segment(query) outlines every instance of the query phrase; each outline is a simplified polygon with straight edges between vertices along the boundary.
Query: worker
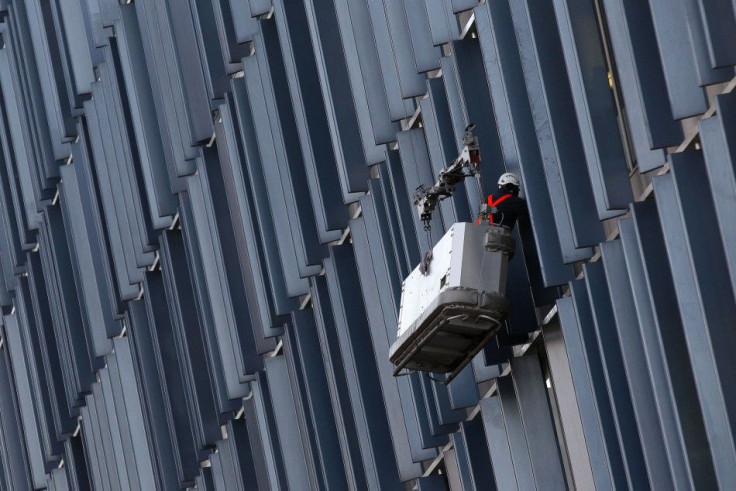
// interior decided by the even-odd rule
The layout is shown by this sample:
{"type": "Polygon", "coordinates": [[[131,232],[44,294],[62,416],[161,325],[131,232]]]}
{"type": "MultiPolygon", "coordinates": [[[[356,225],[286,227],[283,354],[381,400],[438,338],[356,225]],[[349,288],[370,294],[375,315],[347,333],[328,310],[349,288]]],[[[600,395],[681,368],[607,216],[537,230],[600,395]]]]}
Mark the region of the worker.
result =
{"type": "Polygon", "coordinates": [[[528,210],[526,201],[518,196],[520,189],[520,182],[517,176],[512,173],[505,173],[498,179],[499,192],[488,196],[488,203],[489,211],[494,211],[489,218],[490,223],[495,225],[513,229],[518,217],[528,215],[528,210]]]}

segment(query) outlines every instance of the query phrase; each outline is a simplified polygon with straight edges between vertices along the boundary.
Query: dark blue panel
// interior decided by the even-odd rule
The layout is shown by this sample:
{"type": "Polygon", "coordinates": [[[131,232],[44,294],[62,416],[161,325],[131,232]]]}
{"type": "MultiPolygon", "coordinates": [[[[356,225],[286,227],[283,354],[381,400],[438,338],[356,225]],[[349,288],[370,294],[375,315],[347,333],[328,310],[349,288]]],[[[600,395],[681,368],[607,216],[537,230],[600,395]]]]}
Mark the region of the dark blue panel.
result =
{"type": "MultiPolygon", "coordinates": [[[[522,417],[511,377],[503,377],[498,379],[498,398],[503,415],[502,421],[506,435],[505,439],[509,448],[509,456],[511,460],[511,467],[514,471],[515,477],[518,481],[518,486],[523,489],[529,489],[534,487],[535,477],[529,452],[530,442],[526,439],[522,417]]],[[[508,471],[494,462],[494,469],[497,483],[501,481],[500,474],[508,471]]],[[[496,449],[492,447],[491,452],[492,457],[496,449]]]]}
{"type": "Polygon", "coordinates": [[[557,444],[552,417],[548,403],[545,383],[539,358],[532,353],[525,356],[513,359],[511,363],[513,378],[524,428],[529,446],[529,453],[538,489],[564,489],[568,487],[563,474],[562,461],[557,444]]]}
{"type": "Polygon", "coordinates": [[[551,22],[555,12],[549,2],[534,0],[523,2],[513,2],[510,7],[517,37],[522,68],[547,184],[553,203],[553,209],[564,255],[581,258],[586,256],[586,250],[577,253],[571,249],[594,245],[603,239],[603,232],[595,212],[593,193],[585,161],[580,134],[567,75],[562,64],[558,62],[563,56],[556,23],[551,22]]]}
{"type": "MultiPolygon", "coordinates": [[[[573,276],[571,270],[563,265],[563,261],[574,260],[577,256],[571,257],[567,248],[562,247],[556,229],[552,203],[544,176],[542,159],[536,139],[530,106],[527,98],[523,73],[509,6],[506,2],[493,1],[475,9],[477,26],[498,129],[507,171],[520,173],[523,193],[529,204],[531,218],[534,222],[533,235],[539,252],[542,277],[546,286],[563,284],[573,276]]],[[[587,251],[582,257],[589,256],[587,251]]]]}
{"type": "MultiPolygon", "coordinates": [[[[57,463],[64,448],[56,437],[59,433],[54,416],[54,384],[58,379],[45,364],[44,355],[47,348],[44,338],[39,336],[39,331],[45,327],[38,323],[49,320],[39,316],[34,306],[34,301],[29,282],[28,277],[21,277],[16,288],[16,312],[19,320],[18,325],[22,330],[25,354],[31,382],[34,400],[34,405],[38,414],[38,423],[40,436],[44,452],[44,457],[47,463],[57,463]]],[[[53,368],[58,372],[57,364],[53,368]]]]}
{"type": "Polygon", "coordinates": [[[84,21],[82,3],[71,0],[60,0],[58,3],[63,27],[63,31],[66,37],[68,50],[75,88],[77,94],[87,93],[91,91],[91,84],[94,80],[92,59],[87,40],[91,33],[87,29],[87,25],[84,21]]]}
{"type": "MultiPolygon", "coordinates": [[[[244,59],[245,71],[253,76],[245,76],[245,84],[236,83],[234,89],[247,157],[246,161],[251,185],[251,193],[258,197],[254,202],[259,222],[266,228],[264,240],[270,245],[266,249],[272,269],[270,275],[279,274],[277,268],[281,268],[286,291],[276,291],[276,296],[293,297],[306,293],[307,288],[306,281],[300,277],[299,262],[306,268],[306,258],[298,259],[297,249],[303,254],[303,250],[295,245],[292,234],[294,233],[285,221],[294,207],[293,196],[287,196],[282,184],[279,169],[271,163],[278,163],[278,167],[286,165],[285,151],[281,147],[279,155],[273,139],[266,124],[254,124],[254,121],[269,121],[277,115],[267,109],[265,102],[264,88],[258,77],[262,76],[264,70],[254,56],[244,59]]],[[[281,302],[287,302],[286,298],[282,298],[281,302]]]]}
{"type": "Polygon", "coordinates": [[[628,180],[628,169],[614,103],[614,95],[608,79],[608,68],[601,40],[600,27],[596,28],[597,15],[594,3],[582,0],[570,2],[554,2],[566,65],[585,153],[585,159],[592,183],[599,217],[603,219],[620,214],[616,209],[624,208],[633,199],[628,180]]]}
{"type": "MultiPolygon", "coordinates": [[[[704,92],[698,85],[698,78],[697,69],[690,39],[682,34],[687,31],[687,14],[684,3],[680,2],[674,4],[663,0],[649,0],[653,24],[656,35],[671,107],[674,118],[680,119],[702,113],[707,109],[707,102],[704,92]]],[[[699,19],[693,17],[691,21],[698,23],[699,19]]]]}
{"type": "Polygon", "coordinates": [[[365,470],[362,465],[357,430],[357,422],[352,418],[349,400],[347,375],[345,371],[345,367],[341,360],[340,347],[332,304],[330,302],[328,283],[325,276],[318,276],[311,279],[315,316],[322,355],[325,365],[326,373],[333,411],[336,421],[341,429],[338,433],[340,440],[340,446],[349,484],[359,489],[367,487],[365,470]]]}
{"type": "Polygon", "coordinates": [[[450,2],[438,2],[431,0],[424,0],[429,20],[429,25],[433,42],[436,46],[448,43],[453,40],[459,38],[459,28],[456,19],[451,10],[452,6],[450,2]]]}
{"type": "Polygon", "coordinates": [[[716,97],[716,105],[719,117],[702,120],[699,124],[700,132],[709,184],[713,197],[716,218],[719,226],[725,259],[731,276],[732,288],[736,288],[736,251],[732,246],[736,237],[736,227],[733,218],[735,212],[733,197],[736,193],[736,148],[733,137],[736,131],[736,94],[732,93],[716,97]]]}
{"type": "Polygon", "coordinates": [[[246,413],[246,419],[252,418],[254,426],[253,430],[258,432],[268,479],[272,483],[270,487],[282,489],[288,487],[284,456],[280,447],[275,418],[273,402],[270,396],[270,390],[267,375],[263,372],[259,372],[258,381],[251,384],[252,391],[253,409],[254,413],[250,414],[246,413]]]}
{"type": "MultiPolygon", "coordinates": [[[[424,0],[408,0],[403,3],[405,16],[408,23],[408,29],[414,53],[417,72],[424,72],[439,69],[439,59],[442,54],[440,49],[434,46],[431,37],[431,32],[429,28],[429,19],[424,4],[424,0]]],[[[476,0],[472,0],[474,4],[476,0]]]]}
{"type": "MultiPolygon", "coordinates": [[[[50,134],[50,128],[46,121],[47,116],[38,69],[35,65],[36,57],[33,51],[29,29],[25,15],[25,6],[22,2],[15,5],[9,16],[7,25],[0,26],[6,44],[10,49],[8,50],[9,62],[12,68],[10,74],[16,76],[14,83],[25,97],[26,113],[20,113],[21,118],[27,115],[25,122],[26,140],[32,142],[39,160],[37,166],[42,179],[41,186],[45,189],[51,185],[50,181],[59,176],[58,172],[55,151],[50,134]]],[[[45,198],[50,194],[47,189],[45,198]]]]}
{"type": "Polygon", "coordinates": [[[195,157],[195,152],[190,148],[189,123],[184,107],[185,93],[180,77],[171,66],[176,58],[173,48],[172,33],[166,13],[161,11],[166,9],[164,3],[159,0],[135,3],[127,8],[134,8],[138,19],[146,63],[149,73],[159,127],[162,133],[172,187],[178,188],[177,177],[194,173],[194,163],[190,161],[195,157]],[[165,17],[159,22],[161,16],[165,17]]]}
{"type": "Polygon", "coordinates": [[[376,360],[371,350],[365,348],[371,345],[370,333],[360,292],[354,253],[351,245],[331,246],[329,260],[325,261],[326,275],[328,282],[330,300],[334,306],[334,315],[345,370],[354,411],[356,415],[359,441],[363,450],[363,464],[366,469],[368,482],[388,489],[399,488],[397,464],[392,446],[385,407],[376,371],[376,360]]]}
{"type": "MultiPolygon", "coordinates": [[[[736,6],[731,4],[728,0],[696,0],[703,23],[711,66],[718,67],[732,65],[736,65],[736,47],[728,41],[736,26],[736,17],[734,13],[736,6]]],[[[690,18],[690,22],[694,23],[694,19],[690,18]]],[[[688,0],[687,4],[693,0],[688,0]]]]}
{"type": "Polygon", "coordinates": [[[61,172],[63,182],[59,190],[63,216],[70,229],[69,242],[74,254],[73,259],[80,289],[80,298],[83,302],[86,321],[91,335],[95,356],[103,356],[113,348],[108,338],[118,334],[120,329],[113,319],[112,304],[105,294],[109,291],[106,282],[106,270],[102,267],[93,269],[92,265],[104,265],[103,252],[97,234],[89,233],[97,224],[91,219],[94,215],[84,213],[93,206],[84,182],[78,182],[85,178],[83,165],[71,165],[62,167],[61,172]]]}
{"type": "Polygon", "coordinates": [[[308,435],[311,445],[312,457],[315,461],[316,475],[320,486],[340,489],[347,486],[344,465],[339,444],[338,430],[334,422],[334,415],[331,419],[332,411],[324,364],[320,350],[318,333],[313,310],[300,310],[292,314],[293,324],[286,325],[290,335],[285,338],[284,346],[292,360],[296,375],[301,379],[297,381],[298,392],[304,403],[304,417],[307,421],[308,435]]]}
{"type": "Polygon", "coordinates": [[[643,457],[642,443],[639,434],[646,429],[639,430],[634,416],[631,398],[631,390],[626,379],[619,341],[617,337],[615,321],[610,295],[606,287],[606,277],[602,262],[598,261],[584,265],[585,280],[593,319],[594,335],[597,339],[600,358],[605,375],[605,381],[619,443],[626,467],[626,477],[631,487],[647,486],[647,470],[643,457]]]}
{"type": "Polygon", "coordinates": [[[138,301],[129,303],[130,320],[129,318],[131,349],[136,353],[132,358],[137,376],[136,381],[142,401],[143,422],[156,471],[156,482],[161,487],[178,486],[176,462],[180,461],[173,451],[173,446],[180,437],[178,432],[171,432],[169,420],[175,425],[177,421],[172,419],[172,413],[177,415],[178,409],[169,413],[163,399],[176,387],[168,388],[163,392],[165,380],[174,380],[172,372],[176,367],[169,364],[169,353],[158,352],[158,329],[166,329],[168,320],[162,311],[162,306],[155,303],[162,300],[163,287],[160,273],[149,273],[145,285],[146,291],[145,302],[138,301]]]}
{"type": "Polygon", "coordinates": [[[0,455],[5,480],[2,484],[8,489],[31,489],[32,483],[29,466],[24,454],[25,446],[20,419],[18,403],[16,397],[7,348],[0,351],[0,352],[0,427],[3,437],[0,455]]]}
{"type": "MultiPolygon", "coordinates": [[[[472,420],[463,423],[461,426],[465,449],[468,452],[466,457],[476,489],[487,489],[491,491],[495,490],[494,470],[492,466],[488,447],[485,440],[484,427],[482,417],[478,416],[472,420]]],[[[460,460],[460,454],[458,451],[458,457],[460,460]]]]}
{"type": "MultiPolygon", "coordinates": [[[[692,318],[699,310],[697,306],[687,313],[681,312],[684,321],[692,330],[685,329],[696,378],[702,377],[704,367],[711,362],[716,370],[728,372],[732,363],[736,362],[731,354],[731,346],[736,346],[736,334],[723,321],[736,315],[736,303],[727,269],[723,267],[725,258],[719,232],[715,221],[702,221],[699,217],[715,215],[711,195],[702,191],[707,188],[707,176],[701,151],[673,155],[672,160],[672,175],[677,192],[675,198],[681,220],[680,224],[693,259],[690,266],[693,275],[690,280],[697,283],[693,292],[699,292],[702,314],[696,320],[692,318]],[[708,354],[702,353],[699,345],[703,341],[693,339],[698,330],[698,323],[702,323],[700,334],[704,339],[718,339],[711,347],[708,354]],[[699,219],[698,233],[686,226],[699,219]],[[702,366],[696,365],[695,358],[702,366]]],[[[727,418],[718,422],[722,434],[727,427],[727,434],[733,431],[735,394],[730,384],[726,384],[719,377],[710,381],[711,388],[699,382],[698,391],[713,390],[712,385],[720,386],[722,399],[716,403],[710,394],[706,416],[727,418]]],[[[725,468],[727,462],[736,457],[733,438],[714,440],[712,429],[708,429],[719,485],[723,486],[730,482],[732,468],[725,468]]],[[[678,241],[667,242],[671,263],[677,257],[673,247],[678,241]]],[[[663,175],[657,184],[667,191],[667,181],[663,175]]],[[[662,207],[659,215],[665,229],[665,214],[675,210],[664,211],[662,207]]],[[[681,284],[676,283],[679,295],[685,293],[682,289],[686,281],[684,277],[681,284]]],[[[668,221],[666,232],[675,232],[672,222],[668,221]]],[[[681,273],[686,274],[688,270],[680,265],[681,273]]],[[[706,425],[715,423],[706,420],[706,425]]],[[[668,193],[670,199],[675,197],[668,193]]]]}
{"type": "MultiPolygon", "coordinates": [[[[271,351],[276,344],[266,337],[280,334],[283,330],[279,326],[278,314],[293,308],[295,301],[286,297],[283,272],[273,247],[264,247],[264,243],[272,244],[274,240],[273,224],[263,216],[259,218],[255,205],[256,198],[260,196],[261,188],[254,185],[261,182],[262,176],[253,173],[252,181],[246,170],[254,167],[253,164],[245,166],[246,151],[242,145],[231,103],[220,107],[222,123],[216,125],[218,140],[217,148],[220,153],[220,162],[233,232],[238,254],[251,321],[259,352],[271,351]]],[[[245,126],[240,128],[244,135],[249,128],[245,126]]],[[[240,118],[247,117],[243,113],[240,118]]]]}
{"type": "Polygon", "coordinates": [[[2,49],[0,53],[0,82],[3,86],[0,90],[0,99],[2,99],[2,107],[0,111],[0,127],[3,133],[0,137],[6,167],[8,172],[14,175],[13,181],[16,181],[14,187],[15,194],[14,198],[18,219],[24,230],[32,230],[37,228],[37,207],[32,203],[35,199],[31,177],[31,170],[34,166],[32,150],[24,130],[23,111],[11,77],[13,66],[8,63],[8,49],[2,49]]]}
{"type": "Polygon", "coordinates": [[[343,192],[346,198],[351,193],[365,190],[366,174],[364,164],[380,162],[381,152],[377,144],[393,141],[398,127],[392,123],[389,111],[387,97],[381,82],[376,49],[370,34],[368,13],[364,2],[352,2],[345,4],[331,0],[314,0],[308,14],[312,25],[319,28],[319,43],[315,42],[318,64],[321,68],[323,93],[331,123],[332,144],[343,170],[343,192]],[[353,91],[343,90],[324,90],[338,87],[352,87],[353,91]],[[350,9],[359,10],[358,14],[352,14],[350,9]],[[351,22],[351,15],[355,15],[355,21],[351,22]],[[350,25],[352,29],[341,28],[350,25]]]}
{"type": "Polygon", "coordinates": [[[120,21],[117,25],[116,50],[120,66],[119,70],[125,82],[124,99],[128,106],[132,130],[135,136],[135,146],[137,154],[134,158],[139,160],[149,204],[153,215],[152,220],[155,227],[166,226],[170,221],[162,218],[175,214],[176,202],[171,192],[167,168],[166,155],[161,137],[161,131],[157,123],[151,82],[143,57],[139,56],[143,49],[139,25],[133,8],[121,7],[120,21]]]}
{"type": "MultiPolygon", "coordinates": [[[[213,122],[207,95],[205,78],[203,72],[204,68],[194,30],[192,13],[195,7],[189,2],[164,3],[156,1],[160,5],[159,16],[159,25],[170,22],[172,32],[171,42],[179,61],[178,65],[185,96],[186,112],[191,130],[191,141],[184,140],[184,145],[208,140],[213,132],[213,122]]],[[[209,36],[214,37],[214,24],[208,30],[209,36]]],[[[218,90],[212,89],[215,94],[218,90]]],[[[177,59],[173,57],[172,62],[177,59]]],[[[202,16],[200,12],[200,21],[202,16]]]]}
{"type": "MultiPolygon", "coordinates": [[[[722,64],[714,61],[715,56],[719,58],[721,63],[724,58],[733,58],[733,54],[729,55],[728,50],[734,53],[732,48],[720,48],[721,42],[716,48],[708,34],[707,29],[711,29],[717,38],[717,29],[726,31],[736,29],[736,17],[731,10],[731,6],[724,6],[725,1],[711,1],[707,9],[702,8],[703,3],[698,0],[684,0],[683,4],[694,58],[693,63],[697,71],[698,81],[701,86],[709,85],[730,80],[734,75],[734,67],[717,68],[722,64]],[[718,16],[718,27],[708,24],[709,17],[718,16]]],[[[726,64],[733,66],[734,62],[726,64]]]]}
{"type": "Polygon", "coordinates": [[[610,402],[605,386],[605,379],[595,332],[593,316],[583,280],[577,280],[571,284],[572,301],[568,303],[558,299],[557,305],[560,309],[561,322],[566,346],[568,351],[573,382],[581,387],[577,398],[596,486],[602,489],[613,489],[626,486],[626,473],[620,447],[617,440],[616,429],[610,402]]]}
{"type": "Polygon", "coordinates": [[[648,4],[636,0],[603,0],[602,5],[606,16],[612,50],[615,57],[619,82],[625,103],[627,116],[632,128],[637,156],[642,171],[646,171],[663,164],[664,159],[661,153],[650,153],[651,149],[665,147],[679,143],[683,136],[682,130],[672,113],[667,95],[667,89],[660,56],[658,52],[651,13],[648,4]],[[645,141],[644,135],[649,136],[645,141]]]}
{"type": "MultiPolygon", "coordinates": [[[[38,419],[39,415],[36,411],[36,407],[33,400],[32,387],[32,382],[29,376],[29,369],[24,350],[21,328],[19,324],[17,315],[4,316],[4,329],[8,355],[12,372],[12,378],[16,393],[20,424],[26,445],[25,449],[27,462],[30,468],[31,480],[35,489],[45,486],[45,465],[38,419]]],[[[12,396],[9,392],[5,397],[12,396]]]]}
{"type": "MultiPolygon", "coordinates": [[[[229,19],[234,24],[235,38],[238,43],[246,43],[252,41],[253,36],[258,30],[258,20],[250,16],[249,2],[241,0],[226,0],[229,2],[231,15],[229,19]]],[[[225,12],[225,7],[223,4],[223,17],[225,12]]]]}
{"type": "MultiPolygon", "coordinates": [[[[391,283],[385,261],[380,240],[382,236],[374,203],[366,197],[361,203],[364,217],[351,221],[351,230],[360,280],[371,332],[371,339],[377,358],[387,360],[390,345],[395,340],[398,299],[392,289],[380,287],[391,283]]],[[[404,412],[404,418],[389,418],[396,454],[401,456],[399,460],[402,481],[404,476],[416,477],[420,472],[414,462],[434,457],[436,452],[423,450],[412,432],[407,432],[407,425],[412,427],[414,423],[411,416],[415,409],[416,400],[409,398],[408,379],[394,379],[390,364],[377,364],[383,388],[383,393],[388,411],[393,414],[404,412]],[[405,425],[404,420],[410,421],[405,425]]]]}
{"type": "Polygon", "coordinates": [[[39,366],[43,366],[48,378],[46,388],[48,397],[50,398],[51,412],[55,426],[54,436],[72,433],[76,424],[65,401],[63,371],[59,351],[59,346],[56,340],[52,318],[52,313],[42,268],[42,257],[36,253],[27,254],[28,273],[27,277],[30,301],[33,307],[37,337],[31,334],[34,344],[40,353],[41,359],[39,366]]]}
{"type": "MultiPolygon", "coordinates": [[[[196,297],[202,331],[211,362],[224,369],[215,371],[216,390],[221,406],[227,406],[227,400],[246,396],[247,388],[243,383],[253,379],[246,376],[247,369],[244,364],[244,353],[235,347],[239,345],[237,322],[244,320],[247,313],[235,308],[228,281],[215,209],[210,193],[217,193],[219,198],[223,198],[215,163],[210,161],[216,154],[215,148],[209,148],[198,165],[199,171],[188,180],[189,193],[180,195],[182,205],[180,209],[182,228],[186,243],[187,255],[195,265],[192,269],[193,290],[196,297]],[[212,173],[207,172],[206,166],[214,167],[212,173]],[[210,175],[215,180],[210,187],[210,175]]],[[[221,220],[225,219],[227,215],[221,215],[221,220]]]]}
{"type": "Polygon", "coordinates": [[[269,381],[270,393],[273,405],[273,415],[278,421],[276,428],[278,432],[280,445],[285,465],[285,470],[289,488],[295,489],[310,483],[302,440],[299,437],[299,427],[288,375],[285,356],[280,357],[271,357],[265,360],[265,372],[269,381]]]}
{"type": "MultiPolygon", "coordinates": [[[[185,243],[180,231],[166,233],[162,238],[162,269],[173,331],[173,343],[180,358],[182,382],[187,393],[186,404],[193,424],[194,442],[197,450],[210,444],[217,440],[220,433],[217,415],[213,376],[209,368],[213,362],[207,353],[207,340],[204,336],[200,318],[198,314],[191,274],[186,266],[185,243]],[[164,261],[163,252],[167,256],[164,261]]],[[[163,342],[161,348],[165,350],[163,342]]]]}
{"type": "Polygon", "coordinates": [[[233,447],[234,456],[240,477],[245,489],[258,488],[257,474],[253,457],[249,442],[249,437],[246,422],[242,419],[233,420],[228,423],[228,437],[233,447]]]}
{"type": "MultiPolygon", "coordinates": [[[[426,92],[424,78],[419,72],[417,65],[416,55],[413,48],[408,17],[405,9],[399,3],[388,0],[382,0],[382,2],[368,2],[372,14],[373,28],[377,43],[380,58],[383,53],[392,54],[397,71],[400,93],[401,97],[405,99],[422,95],[426,92]],[[390,40],[390,46],[383,44],[383,28],[380,24],[385,24],[388,29],[388,36],[390,40]],[[384,3],[381,9],[379,3],[384,3]]],[[[384,73],[384,84],[388,84],[388,74],[384,73]]],[[[421,19],[421,12],[418,17],[421,19]]]]}
{"type": "Polygon", "coordinates": [[[417,491],[445,491],[447,488],[447,483],[445,479],[442,475],[435,475],[437,474],[425,477],[422,477],[417,480],[417,491]]]}
{"type": "Polygon", "coordinates": [[[65,455],[65,467],[72,489],[88,489],[92,486],[89,468],[84,451],[83,442],[80,434],[78,437],[74,437],[66,440],[65,445],[66,450],[65,455]]]}
{"type": "Polygon", "coordinates": [[[87,323],[82,314],[75,276],[74,267],[71,258],[60,206],[47,206],[42,225],[40,248],[43,259],[43,269],[49,291],[56,341],[60,346],[60,352],[64,372],[67,403],[70,407],[75,405],[89,389],[89,385],[93,382],[95,363],[91,340],[87,339],[87,323]]]}
{"type": "MultiPolygon", "coordinates": [[[[683,385],[692,387],[692,377],[688,363],[679,358],[675,361],[674,370],[669,370],[664,350],[677,327],[681,330],[681,322],[669,324],[664,336],[655,310],[654,296],[651,292],[654,286],[647,279],[643,261],[646,253],[633,220],[624,220],[619,223],[620,234],[628,272],[631,282],[631,293],[635,307],[633,312],[637,317],[639,325],[639,334],[633,337],[634,342],[640,342],[650,375],[652,395],[655,399],[659,424],[662,428],[667,455],[674,478],[681,483],[694,478],[699,482],[715,483],[708,450],[702,447],[702,439],[705,435],[702,426],[702,416],[697,405],[687,404],[683,409],[683,417],[689,408],[687,427],[697,428],[695,432],[688,432],[687,428],[681,429],[676,397],[677,393],[672,384],[667,382],[669,375],[678,369],[687,373],[679,379],[678,386],[683,385]],[[698,446],[704,450],[700,455],[707,458],[697,458],[703,464],[690,467],[685,442],[687,437],[691,440],[688,444],[693,445],[691,435],[695,435],[701,442],[698,446]]],[[[639,220],[639,212],[634,208],[635,220],[639,220]]],[[[684,344],[681,338],[677,341],[680,345],[684,344]]]]}
{"type": "MultiPolygon", "coordinates": [[[[263,152],[261,157],[266,161],[275,161],[278,165],[274,166],[268,165],[263,168],[272,208],[277,217],[290,217],[289,231],[280,233],[282,256],[296,254],[298,276],[303,277],[316,273],[320,268],[316,265],[326,254],[325,248],[320,245],[316,230],[315,212],[310,199],[307,186],[299,185],[307,181],[302,154],[297,139],[290,137],[297,132],[282,54],[280,50],[278,33],[274,22],[265,21],[261,23],[262,36],[255,37],[256,54],[261,81],[247,74],[246,78],[251,96],[251,105],[255,116],[268,124],[255,126],[263,152]],[[291,235],[291,240],[286,239],[287,233],[291,235]]],[[[277,234],[286,224],[277,218],[276,223],[277,234]]],[[[292,296],[306,293],[295,289],[290,292],[292,296]]]]}
{"type": "MultiPolygon", "coordinates": [[[[657,414],[657,403],[654,396],[654,388],[649,377],[642,377],[638,375],[647,371],[646,359],[634,302],[632,295],[632,284],[635,280],[627,275],[625,267],[624,249],[621,241],[613,241],[601,245],[602,258],[611,299],[612,314],[615,320],[623,365],[630,390],[634,415],[640,430],[639,435],[641,440],[650,483],[653,488],[673,487],[677,481],[680,485],[686,486],[690,484],[685,471],[685,464],[682,454],[678,455],[676,450],[667,452],[664,433],[676,435],[678,431],[673,427],[666,428],[663,423],[668,422],[657,414]],[[668,462],[668,454],[674,459],[668,462]]],[[[619,227],[624,227],[623,222],[619,222],[619,227]]]]}
{"type": "MultiPolygon", "coordinates": [[[[651,295],[655,318],[655,324],[647,330],[653,335],[661,338],[654,348],[663,352],[670,379],[676,379],[679,383],[671,384],[679,417],[684,443],[687,449],[689,463],[694,480],[715,485],[715,476],[704,424],[704,416],[701,406],[693,403],[693,394],[697,393],[693,370],[689,357],[684,331],[683,319],[677,309],[672,309],[672,299],[677,297],[667,256],[662,254],[665,245],[662,227],[657,216],[656,207],[654,201],[646,201],[633,206],[632,213],[638,232],[641,237],[641,247],[649,293],[651,295]]],[[[626,245],[625,230],[622,230],[622,239],[626,245]]],[[[644,310],[638,308],[640,316],[644,310]]]]}
{"type": "Polygon", "coordinates": [[[71,109],[69,101],[65,96],[66,90],[63,70],[53,70],[63,65],[57,42],[53,39],[54,31],[51,3],[38,0],[31,0],[24,3],[26,12],[18,11],[19,15],[25,14],[27,21],[36,59],[45,61],[37,64],[40,82],[47,114],[54,154],[57,159],[62,159],[68,156],[68,143],[75,134],[74,123],[71,116],[71,109]]]}
{"type": "MultiPolygon", "coordinates": [[[[297,133],[301,146],[301,156],[305,167],[307,187],[312,200],[320,243],[324,243],[339,239],[341,234],[340,230],[346,228],[347,214],[343,206],[342,195],[333,191],[340,184],[334,149],[330,144],[328,119],[319,85],[318,72],[313,49],[309,36],[306,13],[303,4],[279,1],[275,3],[277,10],[276,21],[292,103],[295,128],[287,129],[288,134],[297,133]]],[[[300,182],[303,176],[299,173],[295,178],[300,182]]]]}

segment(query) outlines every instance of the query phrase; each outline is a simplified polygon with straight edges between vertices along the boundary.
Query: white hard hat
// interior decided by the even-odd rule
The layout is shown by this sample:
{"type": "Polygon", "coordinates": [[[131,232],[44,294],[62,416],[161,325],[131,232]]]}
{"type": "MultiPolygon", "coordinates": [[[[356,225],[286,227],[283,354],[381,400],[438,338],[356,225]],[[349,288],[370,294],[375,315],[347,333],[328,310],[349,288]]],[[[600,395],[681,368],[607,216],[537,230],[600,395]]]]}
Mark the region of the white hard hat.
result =
{"type": "Polygon", "coordinates": [[[505,173],[501,175],[498,181],[498,186],[503,187],[510,184],[520,188],[520,182],[518,178],[515,174],[511,173],[505,173]]]}

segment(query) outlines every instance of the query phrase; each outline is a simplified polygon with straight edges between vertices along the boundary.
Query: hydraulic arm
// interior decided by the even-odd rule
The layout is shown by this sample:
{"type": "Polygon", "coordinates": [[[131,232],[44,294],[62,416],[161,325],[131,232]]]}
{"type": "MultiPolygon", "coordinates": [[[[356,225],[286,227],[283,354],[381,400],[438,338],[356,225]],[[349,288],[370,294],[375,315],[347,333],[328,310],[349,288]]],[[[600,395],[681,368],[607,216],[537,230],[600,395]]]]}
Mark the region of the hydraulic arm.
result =
{"type": "Polygon", "coordinates": [[[417,189],[414,197],[414,201],[421,219],[426,225],[430,222],[432,214],[439,202],[451,196],[455,190],[455,186],[467,177],[474,177],[480,181],[480,163],[481,159],[478,138],[473,135],[474,124],[470,124],[466,128],[462,141],[464,146],[459,156],[447,167],[441,171],[435,184],[428,188],[424,185],[420,185],[417,189]]]}

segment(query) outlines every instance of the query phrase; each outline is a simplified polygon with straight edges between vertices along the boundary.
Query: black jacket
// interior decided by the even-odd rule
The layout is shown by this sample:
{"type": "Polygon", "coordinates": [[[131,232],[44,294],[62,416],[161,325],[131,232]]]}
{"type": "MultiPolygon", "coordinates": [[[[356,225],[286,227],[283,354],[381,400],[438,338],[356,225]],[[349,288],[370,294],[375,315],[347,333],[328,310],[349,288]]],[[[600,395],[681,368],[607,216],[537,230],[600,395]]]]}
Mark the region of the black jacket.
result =
{"type": "Polygon", "coordinates": [[[492,195],[493,201],[497,200],[507,193],[512,195],[495,206],[497,212],[493,214],[493,224],[500,225],[513,229],[519,216],[528,216],[528,208],[525,200],[517,196],[502,189],[500,189],[492,195]]]}

